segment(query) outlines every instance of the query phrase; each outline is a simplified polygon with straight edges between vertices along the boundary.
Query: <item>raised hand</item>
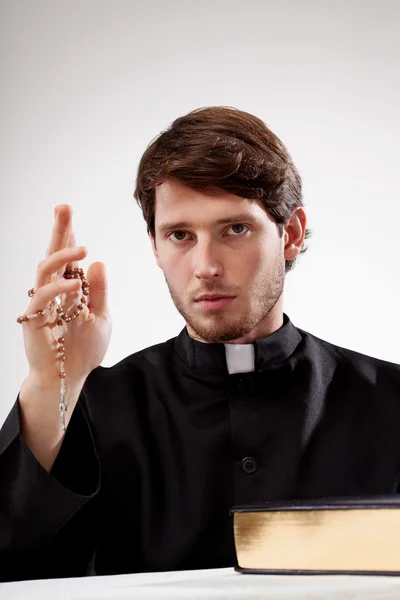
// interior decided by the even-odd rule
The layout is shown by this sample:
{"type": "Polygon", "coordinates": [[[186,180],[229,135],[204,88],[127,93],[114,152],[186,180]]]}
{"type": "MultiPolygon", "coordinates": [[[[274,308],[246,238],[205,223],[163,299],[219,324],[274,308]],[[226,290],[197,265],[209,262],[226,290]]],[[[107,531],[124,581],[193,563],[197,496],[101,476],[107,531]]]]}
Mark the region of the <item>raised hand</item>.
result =
{"type": "MultiPolygon", "coordinates": [[[[64,367],[67,381],[80,381],[101,363],[107,350],[111,334],[111,321],[107,304],[107,284],[104,263],[97,262],[90,265],[87,274],[87,280],[89,284],[89,294],[86,298],[87,302],[76,319],[63,325],[63,335],[65,351],[64,367]]],[[[87,256],[86,248],[76,246],[75,238],[72,228],[72,208],[66,204],[56,207],[54,225],[46,257],[38,266],[36,278],[35,293],[25,313],[30,314],[46,308],[52,300],[59,296],[66,313],[81,303],[82,293],[82,285],[80,279],[64,279],[63,274],[67,266],[78,267],[79,261],[87,256]]],[[[29,377],[43,387],[52,388],[59,382],[60,365],[57,351],[60,335],[57,324],[58,316],[55,307],[42,316],[22,323],[24,334],[25,349],[29,365],[29,377]]]]}

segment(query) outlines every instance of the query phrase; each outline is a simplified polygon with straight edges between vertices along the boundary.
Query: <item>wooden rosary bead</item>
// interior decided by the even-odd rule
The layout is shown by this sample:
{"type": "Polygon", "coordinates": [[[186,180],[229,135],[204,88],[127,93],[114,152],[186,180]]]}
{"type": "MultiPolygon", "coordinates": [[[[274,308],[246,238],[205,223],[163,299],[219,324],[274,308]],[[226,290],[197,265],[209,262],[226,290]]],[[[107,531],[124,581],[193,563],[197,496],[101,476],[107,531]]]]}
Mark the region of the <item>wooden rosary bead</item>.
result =
{"type": "MultiPolygon", "coordinates": [[[[82,268],[77,268],[67,267],[63,275],[64,279],[81,279],[82,285],[82,296],[77,307],[68,315],[64,311],[63,307],[59,304],[56,308],[57,319],[56,323],[58,327],[62,327],[64,323],[68,323],[77,318],[87,303],[86,297],[89,293],[89,284],[86,279],[84,272],[82,268]]],[[[65,414],[67,407],[64,401],[65,395],[65,382],[66,374],[64,370],[65,352],[64,341],[66,340],[61,336],[57,339],[58,345],[57,350],[57,357],[60,362],[60,366],[59,377],[61,381],[61,401],[59,405],[59,409],[63,431],[65,432],[65,414]]],[[[17,322],[20,324],[32,319],[41,317],[54,306],[55,302],[53,299],[46,308],[29,315],[25,314],[17,318],[17,322]]],[[[31,288],[28,292],[29,298],[35,294],[35,288],[31,288]]],[[[60,329],[60,335],[63,331],[60,329]]]]}

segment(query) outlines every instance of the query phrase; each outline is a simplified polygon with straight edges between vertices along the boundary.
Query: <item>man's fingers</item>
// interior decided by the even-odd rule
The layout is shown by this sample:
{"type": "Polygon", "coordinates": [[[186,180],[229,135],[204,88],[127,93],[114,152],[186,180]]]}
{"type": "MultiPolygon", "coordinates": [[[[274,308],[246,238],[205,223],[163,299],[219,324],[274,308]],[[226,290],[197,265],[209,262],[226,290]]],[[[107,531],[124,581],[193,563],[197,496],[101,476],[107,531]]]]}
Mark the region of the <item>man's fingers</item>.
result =
{"type": "Polygon", "coordinates": [[[49,304],[49,302],[62,294],[70,294],[74,292],[80,292],[80,281],[76,279],[66,280],[68,279],[61,279],[43,286],[39,289],[37,291],[33,297],[28,309],[26,312],[33,313],[37,312],[37,311],[46,309],[49,304]]]}
{"type": "Polygon", "coordinates": [[[54,223],[48,248],[46,254],[48,256],[68,246],[68,240],[69,240],[72,217],[72,208],[68,205],[58,205],[55,210],[57,212],[54,223]]]}
{"type": "Polygon", "coordinates": [[[86,257],[87,251],[85,247],[81,247],[71,248],[67,247],[52,254],[42,261],[38,266],[36,280],[36,290],[54,280],[54,275],[58,272],[63,273],[66,265],[75,260],[81,260],[86,257]]]}
{"type": "MultiPolygon", "coordinates": [[[[70,232],[68,247],[72,248],[77,246],[76,241],[75,235],[71,227],[70,232]]],[[[69,261],[68,266],[70,266],[73,268],[78,268],[79,266],[79,262],[78,260],[74,260],[70,262],[69,261]]]]}
{"type": "Polygon", "coordinates": [[[97,316],[107,316],[108,312],[107,283],[106,271],[104,263],[100,262],[91,263],[87,273],[87,280],[89,284],[89,301],[88,306],[91,312],[92,312],[97,316]]]}

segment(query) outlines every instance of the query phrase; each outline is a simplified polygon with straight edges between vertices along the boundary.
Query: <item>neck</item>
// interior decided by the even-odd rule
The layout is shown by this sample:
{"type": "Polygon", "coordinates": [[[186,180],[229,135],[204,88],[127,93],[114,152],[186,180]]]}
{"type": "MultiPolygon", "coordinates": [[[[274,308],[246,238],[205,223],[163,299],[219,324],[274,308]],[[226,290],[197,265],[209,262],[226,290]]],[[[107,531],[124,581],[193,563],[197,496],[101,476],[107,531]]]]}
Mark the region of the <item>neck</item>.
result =
{"type": "MultiPolygon", "coordinates": [[[[223,343],[236,344],[252,344],[257,339],[264,338],[272,334],[283,326],[284,321],[283,317],[282,300],[281,298],[270,313],[250,331],[241,337],[223,343]]],[[[208,341],[202,338],[186,323],[186,326],[189,336],[200,341],[206,342],[208,341]]]]}

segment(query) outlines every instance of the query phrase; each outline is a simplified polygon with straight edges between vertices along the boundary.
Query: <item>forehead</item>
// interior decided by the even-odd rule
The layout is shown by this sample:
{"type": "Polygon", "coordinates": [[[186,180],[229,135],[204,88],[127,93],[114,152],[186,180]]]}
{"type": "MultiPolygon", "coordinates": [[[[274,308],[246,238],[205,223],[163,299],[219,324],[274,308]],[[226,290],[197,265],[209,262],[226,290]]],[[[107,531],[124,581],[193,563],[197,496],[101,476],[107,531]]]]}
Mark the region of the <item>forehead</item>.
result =
{"type": "Polygon", "coordinates": [[[221,195],[214,195],[192,189],[176,181],[168,180],[156,188],[155,215],[155,229],[166,229],[168,224],[179,223],[181,227],[185,221],[186,226],[214,224],[219,220],[228,220],[239,216],[257,221],[273,221],[272,217],[266,212],[260,201],[245,198],[229,193],[221,193],[221,195]]]}

